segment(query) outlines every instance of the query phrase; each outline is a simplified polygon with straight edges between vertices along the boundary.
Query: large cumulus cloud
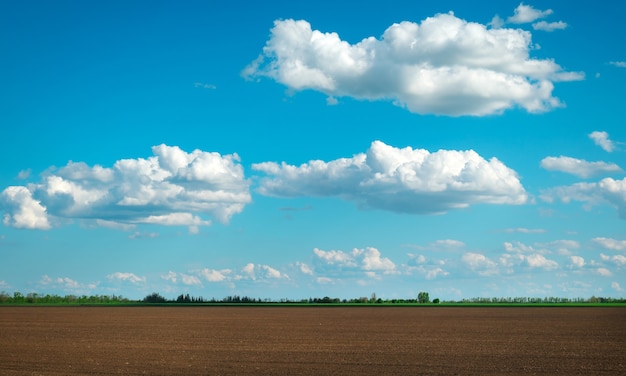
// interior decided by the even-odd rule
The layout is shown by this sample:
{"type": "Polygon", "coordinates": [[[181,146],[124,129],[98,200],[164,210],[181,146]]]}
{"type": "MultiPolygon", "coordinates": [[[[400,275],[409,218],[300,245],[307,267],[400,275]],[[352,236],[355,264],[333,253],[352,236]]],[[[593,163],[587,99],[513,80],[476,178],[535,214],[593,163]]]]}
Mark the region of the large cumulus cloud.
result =
{"type": "Polygon", "coordinates": [[[527,195],[516,173],[496,158],[487,161],[474,151],[441,150],[433,153],[422,149],[396,148],[375,140],[367,152],[328,162],[316,160],[297,166],[267,162],[252,165],[253,169],[265,173],[266,177],[260,180],[259,190],[262,194],[286,197],[305,196],[332,196],[356,202],[363,207],[418,214],[442,213],[452,209],[463,208],[473,204],[524,204],[527,200],[527,195]]]}
{"type": "Polygon", "coordinates": [[[118,160],[113,167],[89,166],[82,162],[71,162],[59,169],[52,169],[44,173],[40,182],[23,186],[8,186],[0,195],[0,207],[5,212],[3,220],[5,225],[21,228],[38,229],[49,229],[53,222],[75,219],[93,220],[99,224],[129,224],[144,223],[166,225],[184,225],[195,231],[197,227],[211,223],[207,216],[226,223],[233,215],[242,211],[245,205],[250,202],[249,183],[244,176],[243,169],[236,154],[223,156],[218,153],[198,150],[188,153],[175,146],[162,145],[152,147],[153,157],[118,160]]]}
{"type": "Polygon", "coordinates": [[[305,20],[276,20],[261,55],[241,73],[248,78],[264,76],[275,80],[294,90],[313,89],[334,97],[345,96],[369,100],[390,100],[412,112],[449,115],[484,115],[500,113],[516,106],[531,112],[543,112],[562,105],[553,94],[554,82],[581,79],[584,75],[565,71],[551,59],[534,59],[530,57],[532,44],[530,32],[515,28],[489,28],[483,24],[468,22],[448,13],[427,18],[420,23],[406,22],[392,24],[379,39],[370,36],[355,44],[351,44],[341,39],[337,33],[316,30],[305,20]]]}

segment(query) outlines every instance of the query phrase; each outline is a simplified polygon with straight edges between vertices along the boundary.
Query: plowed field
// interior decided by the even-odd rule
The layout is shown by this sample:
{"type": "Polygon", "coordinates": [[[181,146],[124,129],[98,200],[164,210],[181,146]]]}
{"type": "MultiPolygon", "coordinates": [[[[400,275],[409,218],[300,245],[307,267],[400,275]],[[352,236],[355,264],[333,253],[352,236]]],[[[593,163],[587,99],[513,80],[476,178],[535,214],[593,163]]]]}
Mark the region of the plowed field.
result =
{"type": "Polygon", "coordinates": [[[400,307],[0,307],[0,375],[343,375],[626,375],[626,308],[502,308],[400,307]]]}

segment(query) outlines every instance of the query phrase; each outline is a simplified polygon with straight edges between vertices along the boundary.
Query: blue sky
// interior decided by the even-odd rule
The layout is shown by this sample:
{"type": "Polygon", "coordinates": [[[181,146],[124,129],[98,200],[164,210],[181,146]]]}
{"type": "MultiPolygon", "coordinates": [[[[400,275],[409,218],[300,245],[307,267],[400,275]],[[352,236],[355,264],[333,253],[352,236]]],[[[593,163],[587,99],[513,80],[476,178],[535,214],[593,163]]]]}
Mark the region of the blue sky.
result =
{"type": "Polygon", "coordinates": [[[183,292],[210,298],[236,294],[264,298],[306,298],[310,296],[408,298],[423,290],[440,299],[502,296],[623,297],[626,286],[626,111],[624,107],[626,76],[625,30],[621,25],[624,6],[615,2],[519,1],[466,2],[462,1],[361,3],[358,8],[339,2],[275,2],[262,6],[244,2],[5,2],[0,5],[2,58],[0,62],[0,291],[88,295],[103,294],[140,298],[154,291],[171,298],[183,292]]]}

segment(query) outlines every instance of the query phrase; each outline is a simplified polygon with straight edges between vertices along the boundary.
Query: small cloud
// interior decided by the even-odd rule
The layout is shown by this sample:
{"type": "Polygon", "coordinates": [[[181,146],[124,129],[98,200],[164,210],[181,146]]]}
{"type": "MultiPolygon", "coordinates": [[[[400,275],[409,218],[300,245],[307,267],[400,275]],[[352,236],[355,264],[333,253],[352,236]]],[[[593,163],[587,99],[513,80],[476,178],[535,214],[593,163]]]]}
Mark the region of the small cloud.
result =
{"type": "Polygon", "coordinates": [[[608,64],[621,68],[626,68],[626,61],[612,61],[608,64]]]}
{"type": "Polygon", "coordinates": [[[136,232],[128,236],[129,239],[134,239],[151,238],[155,238],[159,237],[159,233],[153,232],[136,232]]]}
{"type": "Polygon", "coordinates": [[[615,148],[614,142],[610,140],[607,132],[603,131],[594,131],[588,135],[590,139],[592,139],[596,145],[600,146],[604,150],[608,152],[612,152],[615,148]]]}
{"type": "Polygon", "coordinates": [[[553,9],[548,9],[544,11],[536,9],[531,6],[520,3],[514,11],[514,15],[508,18],[506,22],[516,24],[530,23],[538,19],[544,18],[553,13],[553,9]]]}
{"type": "Polygon", "coordinates": [[[106,276],[108,277],[105,277],[111,281],[124,281],[129,282],[133,284],[137,284],[142,283],[146,281],[146,277],[140,277],[134,274],[135,273],[121,272],[116,272],[106,276]]]}
{"type": "Polygon", "coordinates": [[[605,268],[599,268],[595,271],[600,275],[604,277],[608,277],[612,276],[612,272],[609,270],[605,268]]]}
{"type": "Polygon", "coordinates": [[[500,16],[496,14],[492,19],[487,25],[493,28],[494,29],[498,29],[502,27],[505,23],[505,22],[500,16]]]}
{"type": "Polygon", "coordinates": [[[326,277],[319,277],[315,279],[318,284],[332,284],[334,282],[333,279],[326,277]]]}
{"type": "Polygon", "coordinates": [[[194,85],[195,88],[209,89],[215,90],[217,88],[215,85],[211,84],[201,83],[202,82],[198,82],[194,83],[194,85]]]}
{"type": "Polygon", "coordinates": [[[211,282],[221,282],[227,279],[231,272],[231,270],[227,269],[219,270],[215,270],[206,268],[202,270],[201,269],[200,274],[206,281],[211,282]]]}
{"type": "Polygon", "coordinates": [[[623,289],[618,282],[613,282],[612,281],[611,286],[614,290],[618,292],[622,292],[623,290],[623,289]]]}
{"type": "Polygon", "coordinates": [[[583,257],[577,256],[570,256],[571,266],[572,267],[581,268],[585,265],[585,261],[583,257]]]}
{"type": "Polygon", "coordinates": [[[339,103],[337,99],[335,97],[331,96],[330,96],[326,98],[326,104],[330,106],[333,106],[338,104],[339,103]]]}
{"type": "Polygon", "coordinates": [[[535,234],[544,233],[547,231],[544,229],[538,229],[520,228],[509,228],[504,230],[504,232],[509,233],[516,233],[535,234]]]}
{"type": "Polygon", "coordinates": [[[183,284],[186,285],[190,285],[197,286],[202,285],[201,280],[197,277],[192,275],[182,274],[181,275],[181,279],[183,284]]]}
{"type": "Polygon", "coordinates": [[[552,22],[541,21],[536,23],[532,24],[534,30],[539,30],[544,31],[551,32],[555,30],[562,30],[568,27],[567,23],[566,23],[562,21],[552,22]]]}
{"type": "Polygon", "coordinates": [[[29,178],[31,174],[31,169],[25,169],[27,170],[22,170],[18,173],[17,177],[19,180],[23,180],[29,178]]]}
{"type": "Polygon", "coordinates": [[[166,274],[161,276],[162,279],[176,283],[177,281],[177,273],[173,272],[174,271],[170,271],[166,274]]]}
{"type": "Polygon", "coordinates": [[[312,275],[313,275],[313,271],[311,267],[308,265],[300,262],[296,262],[296,267],[297,265],[299,269],[303,274],[312,275]]]}
{"type": "Polygon", "coordinates": [[[479,253],[469,252],[463,255],[461,259],[463,263],[467,265],[471,270],[476,272],[482,276],[488,276],[495,275],[499,273],[498,268],[498,264],[490,259],[484,255],[479,253]]]}

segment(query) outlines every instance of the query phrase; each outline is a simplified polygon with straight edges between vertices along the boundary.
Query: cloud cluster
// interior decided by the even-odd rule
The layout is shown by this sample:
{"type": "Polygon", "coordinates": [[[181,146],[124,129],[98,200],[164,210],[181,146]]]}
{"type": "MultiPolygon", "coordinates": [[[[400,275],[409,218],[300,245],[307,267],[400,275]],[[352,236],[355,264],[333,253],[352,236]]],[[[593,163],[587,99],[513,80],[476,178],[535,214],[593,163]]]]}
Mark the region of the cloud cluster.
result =
{"type": "MultiPolygon", "coordinates": [[[[370,36],[355,44],[344,41],[334,32],[327,33],[313,29],[306,20],[276,20],[261,55],[243,70],[242,75],[247,78],[268,77],[294,90],[310,89],[323,92],[333,99],[344,96],[367,100],[390,100],[414,113],[448,115],[452,116],[497,114],[514,107],[520,107],[530,112],[543,112],[562,105],[552,93],[556,81],[582,80],[583,74],[563,71],[552,59],[534,59],[529,56],[532,45],[530,32],[515,28],[489,28],[485,25],[459,19],[451,12],[430,17],[420,23],[406,22],[392,24],[379,39],[370,36]]],[[[522,11],[512,19],[519,20],[528,19],[527,11],[522,11]]]]}
{"type": "Polygon", "coordinates": [[[171,271],[160,276],[161,279],[167,281],[172,285],[180,284],[191,287],[203,287],[203,282],[214,283],[221,283],[231,288],[235,288],[235,284],[239,282],[261,282],[261,283],[274,281],[287,280],[291,279],[288,275],[281,271],[268,265],[249,263],[237,271],[232,269],[217,269],[205,268],[197,270],[192,270],[186,273],[179,273],[171,271]]]}
{"type": "Polygon", "coordinates": [[[591,176],[607,173],[614,173],[623,171],[618,165],[601,161],[597,162],[589,162],[584,160],[563,156],[558,157],[546,157],[541,162],[541,167],[547,170],[564,172],[575,175],[582,178],[587,178],[591,176]]]}
{"type": "Polygon", "coordinates": [[[534,30],[538,30],[550,32],[567,28],[568,24],[562,21],[548,22],[543,20],[536,22],[537,20],[545,18],[553,14],[553,9],[541,10],[537,9],[531,6],[520,3],[514,10],[514,14],[506,19],[506,21],[502,19],[497,15],[492,19],[492,21],[488,24],[495,28],[499,28],[507,24],[522,24],[533,23],[532,26],[534,30]]]}
{"type": "Polygon", "coordinates": [[[472,150],[466,151],[442,150],[432,153],[422,149],[396,148],[375,140],[366,153],[327,162],[316,160],[297,166],[267,162],[252,165],[253,169],[269,175],[261,180],[259,189],[262,194],[287,197],[304,196],[331,196],[353,201],[363,207],[418,214],[441,213],[475,204],[524,204],[527,200],[527,195],[515,172],[495,158],[486,160],[472,150]]]}
{"type": "Polygon", "coordinates": [[[199,226],[205,226],[212,223],[202,217],[208,215],[222,222],[227,222],[233,215],[242,211],[245,205],[250,202],[249,183],[244,177],[243,169],[236,154],[223,156],[217,153],[198,150],[188,153],[175,146],[161,145],[152,147],[154,157],[118,160],[111,169],[96,165],[91,167],[82,162],[71,162],[59,169],[51,169],[43,174],[41,182],[24,186],[10,186],[0,193],[0,207],[5,213],[3,219],[5,225],[18,228],[39,229],[50,229],[53,223],[71,219],[91,220],[98,224],[113,227],[122,227],[139,223],[189,226],[191,232],[196,232],[199,226]]]}
{"type": "Polygon", "coordinates": [[[378,249],[371,247],[367,247],[362,249],[355,248],[350,252],[346,252],[339,250],[334,250],[326,251],[316,248],[313,250],[314,258],[315,272],[322,274],[323,281],[328,282],[333,281],[332,277],[345,276],[355,273],[357,275],[364,275],[370,278],[378,278],[382,274],[397,274],[397,266],[389,258],[383,257],[378,249]]]}
{"type": "Polygon", "coordinates": [[[590,205],[595,205],[607,203],[613,206],[617,209],[619,215],[622,219],[626,219],[626,178],[619,180],[610,178],[606,178],[596,182],[587,183],[585,182],[578,183],[568,186],[555,187],[542,192],[541,197],[545,202],[552,202],[556,200],[566,203],[573,201],[577,201],[584,202],[590,205]]]}

